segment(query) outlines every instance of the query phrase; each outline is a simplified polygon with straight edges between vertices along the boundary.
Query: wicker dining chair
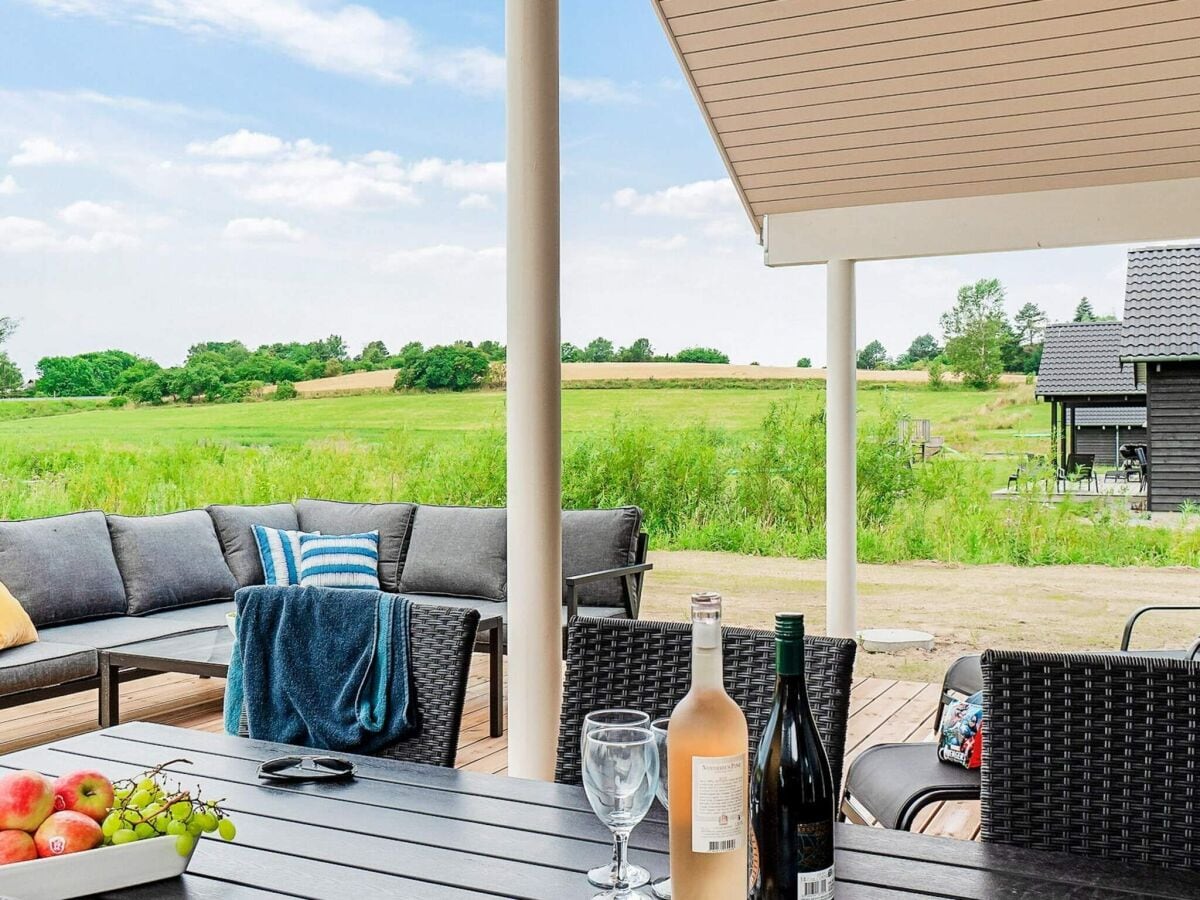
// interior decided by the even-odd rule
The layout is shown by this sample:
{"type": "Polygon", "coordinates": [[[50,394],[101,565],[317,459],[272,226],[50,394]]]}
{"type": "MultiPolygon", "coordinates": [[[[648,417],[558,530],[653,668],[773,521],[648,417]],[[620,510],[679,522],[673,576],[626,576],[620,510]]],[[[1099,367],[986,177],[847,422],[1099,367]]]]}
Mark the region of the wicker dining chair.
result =
{"type": "Polygon", "coordinates": [[[985,697],[981,837],[982,841],[1181,869],[1200,867],[1200,755],[1195,734],[1200,715],[1200,665],[1186,661],[1119,654],[1058,654],[988,650],[982,658],[985,697]]]}
{"type": "MultiPolygon", "coordinates": [[[[602,708],[632,708],[644,711],[653,719],[668,716],[689,688],[691,675],[691,625],[675,622],[619,620],[576,617],[569,623],[566,673],[555,779],[561,783],[579,784],[581,780],[581,728],[586,713],[602,708]]],[[[851,640],[806,635],[806,679],[810,705],[829,758],[836,791],[841,779],[853,667],[857,644],[851,640]]],[[[726,626],[723,631],[725,689],[745,713],[749,732],[749,751],[753,759],[772,704],[775,685],[775,641],[773,632],[726,626]]]]}
{"type": "MultiPolygon", "coordinates": [[[[410,693],[418,728],[416,734],[372,755],[393,759],[446,767],[454,767],[466,691],[479,616],[478,611],[470,609],[412,605],[410,622],[410,693]]],[[[239,723],[239,734],[244,737],[250,736],[244,708],[239,723]]]]}

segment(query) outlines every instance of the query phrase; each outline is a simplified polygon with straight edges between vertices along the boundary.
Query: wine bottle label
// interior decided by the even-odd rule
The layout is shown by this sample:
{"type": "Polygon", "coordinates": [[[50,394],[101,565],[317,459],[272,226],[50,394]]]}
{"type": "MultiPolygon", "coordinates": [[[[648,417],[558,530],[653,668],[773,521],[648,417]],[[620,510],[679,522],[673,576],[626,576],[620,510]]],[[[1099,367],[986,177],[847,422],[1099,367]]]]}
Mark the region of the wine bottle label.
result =
{"type": "Polygon", "coordinates": [[[721,757],[709,757],[693,756],[692,764],[692,851],[698,853],[724,853],[745,848],[746,836],[745,814],[747,785],[745,753],[721,757]]]}
{"type": "Polygon", "coordinates": [[[832,866],[824,870],[817,872],[802,872],[797,875],[797,894],[798,900],[834,900],[835,880],[834,867],[832,866]]]}

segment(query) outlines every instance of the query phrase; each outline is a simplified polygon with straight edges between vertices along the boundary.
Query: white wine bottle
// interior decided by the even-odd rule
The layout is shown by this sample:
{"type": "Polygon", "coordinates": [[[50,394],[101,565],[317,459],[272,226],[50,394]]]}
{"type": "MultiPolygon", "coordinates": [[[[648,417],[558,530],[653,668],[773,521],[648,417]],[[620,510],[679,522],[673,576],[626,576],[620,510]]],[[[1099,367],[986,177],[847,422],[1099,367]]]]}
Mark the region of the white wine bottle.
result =
{"type": "Polygon", "coordinates": [[[682,900],[741,900],[747,896],[748,800],[748,733],[745,715],[724,690],[721,629],[721,597],[712,592],[692,596],[693,657],[691,689],[675,708],[670,719],[668,744],[670,859],[673,896],[682,900]]]}

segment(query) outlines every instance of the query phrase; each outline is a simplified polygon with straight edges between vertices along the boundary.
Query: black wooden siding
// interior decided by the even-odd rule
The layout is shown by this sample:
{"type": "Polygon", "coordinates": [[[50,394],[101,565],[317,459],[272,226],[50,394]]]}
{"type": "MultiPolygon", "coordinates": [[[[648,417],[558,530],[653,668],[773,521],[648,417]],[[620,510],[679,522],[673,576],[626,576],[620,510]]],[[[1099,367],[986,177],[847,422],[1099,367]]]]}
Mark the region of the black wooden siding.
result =
{"type": "Polygon", "coordinates": [[[1151,468],[1149,506],[1154,511],[1172,511],[1188,500],[1200,502],[1200,362],[1148,363],[1147,382],[1147,418],[1149,434],[1149,457],[1151,468]]]}
{"type": "Polygon", "coordinates": [[[1120,444],[1146,442],[1146,428],[1139,426],[1087,426],[1079,425],[1075,431],[1075,448],[1077,453],[1091,454],[1095,455],[1095,464],[1102,466],[1116,466],[1120,464],[1117,449],[1119,440],[1120,444]]]}

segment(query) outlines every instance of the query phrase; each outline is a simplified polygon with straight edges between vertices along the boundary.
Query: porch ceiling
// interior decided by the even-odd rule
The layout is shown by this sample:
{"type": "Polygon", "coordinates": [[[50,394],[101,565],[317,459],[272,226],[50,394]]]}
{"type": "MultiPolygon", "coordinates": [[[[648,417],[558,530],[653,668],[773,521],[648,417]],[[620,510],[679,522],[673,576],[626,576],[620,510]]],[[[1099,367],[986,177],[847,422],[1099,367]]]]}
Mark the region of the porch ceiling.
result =
{"type": "Polygon", "coordinates": [[[653,0],[756,231],[762,232],[765,217],[825,210],[1195,179],[1200,174],[1200,3],[1188,0],[653,0]]]}

